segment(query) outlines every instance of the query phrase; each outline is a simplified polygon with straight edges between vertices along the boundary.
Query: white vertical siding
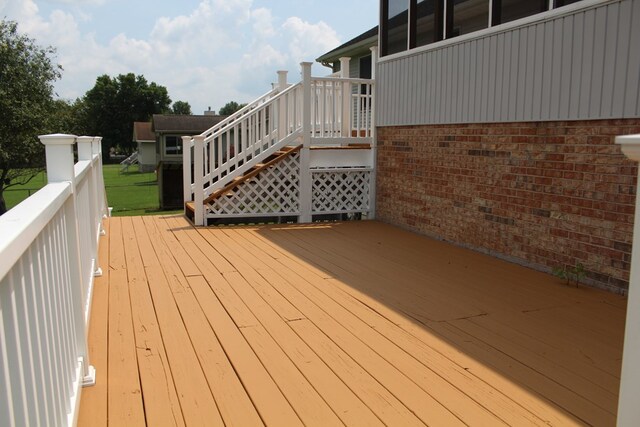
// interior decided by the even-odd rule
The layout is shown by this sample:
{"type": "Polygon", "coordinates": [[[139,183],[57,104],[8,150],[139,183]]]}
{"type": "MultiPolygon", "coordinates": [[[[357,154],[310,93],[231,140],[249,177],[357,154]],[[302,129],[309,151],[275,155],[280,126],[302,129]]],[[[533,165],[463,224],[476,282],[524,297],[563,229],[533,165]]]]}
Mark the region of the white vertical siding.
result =
{"type": "Polygon", "coordinates": [[[587,8],[503,31],[382,62],[378,66],[378,126],[424,124],[600,119],[640,117],[640,0],[621,0],[587,8]]]}

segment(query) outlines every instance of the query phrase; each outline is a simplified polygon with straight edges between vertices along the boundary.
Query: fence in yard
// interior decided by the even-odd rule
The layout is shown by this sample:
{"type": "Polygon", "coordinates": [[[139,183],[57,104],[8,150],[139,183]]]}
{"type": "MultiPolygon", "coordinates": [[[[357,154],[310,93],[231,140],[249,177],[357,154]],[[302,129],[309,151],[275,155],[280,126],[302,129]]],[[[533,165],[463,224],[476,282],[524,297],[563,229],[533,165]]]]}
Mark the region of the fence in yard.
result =
{"type": "Polygon", "coordinates": [[[102,171],[101,138],[55,134],[39,137],[46,150],[48,184],[21,203],[0,217],[0,397],[0,426],[48,425],[74,425],[77,419],[81,387],[95,382],[95,372],[88,362],[87,335],[94,276],[101,274],[98,258],[98,244],[102,229],[102,217],[108,213],[102,171]],[[73,146],[76,142],[79,161],[74,163],[73,146]]]}

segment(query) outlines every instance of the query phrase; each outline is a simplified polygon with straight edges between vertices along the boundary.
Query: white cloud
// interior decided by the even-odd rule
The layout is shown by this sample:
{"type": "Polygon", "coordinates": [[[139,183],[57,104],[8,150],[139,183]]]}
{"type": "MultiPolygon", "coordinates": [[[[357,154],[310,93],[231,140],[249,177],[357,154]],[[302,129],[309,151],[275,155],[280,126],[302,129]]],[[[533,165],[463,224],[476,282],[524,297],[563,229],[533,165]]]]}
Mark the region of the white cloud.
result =
{"type": "Polygon", "coordinates": [[[339,44],[339,39],[335,31],[323,21],[313,23],[294,16],[278,22],[269,8],[253,7],[252,0],[202,0],[190,13],[157,18],[148,36],[131,37],[123,32],[101,39],[107,42],[98,42],[91,26],[91,15],[83,11],[79,6],[104,2],[104,0],[59,0],[60,6],[46,17],[41,14],[34,0],[0,0],[0,14],[18,21],[20,31],[26,32],[41,43],[54,45],[58,50],[58,60],[64,68],[63,78],[56,86],[59,96],[66,98],[74,98],[82,95],[93,86],[96,77],[102,74],[115,75],[128,72],[145,75],[148,80],[166,86],[172,99],[188,101],[196,114],[210,105],[216,110],[229,101],[247,102],[270,89],[270,82],[277,81],[276,70],[290,69],[289,81],[295,81],[299,75],[299,62],[310,61],[339,44]],[[65,7],[63,3],[74,7],[65,7]]]}
{"type": "Polygon", "coordinates": [[[339,45],[339,39],[335,31],[328,25],[321,21],[316,24],[312,24],[303,20],[298,17],[290,17],[285,22],[282,27],[288,34],[290,40],[289,45],[290,53],[295,57],[307,60],[314,60],[318,53],[323,53],[339,45]]]}

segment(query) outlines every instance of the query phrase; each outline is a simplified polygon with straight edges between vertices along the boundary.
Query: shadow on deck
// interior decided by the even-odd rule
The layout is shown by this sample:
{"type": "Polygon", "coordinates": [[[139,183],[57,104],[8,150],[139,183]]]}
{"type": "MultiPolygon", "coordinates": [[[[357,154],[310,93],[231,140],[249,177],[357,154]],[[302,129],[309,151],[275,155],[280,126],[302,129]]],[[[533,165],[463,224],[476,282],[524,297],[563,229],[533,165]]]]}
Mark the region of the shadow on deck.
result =
{"type": "Polygon", "coordinates": [[[181,216],[159,217],[110,218],[108,238],[101,241],[101,263],[106,274],[96,282],[90,331],[91,360],[97,370],[97,385],[83,390],[79,425],[399,425],[614,425],[620,372],[626,299],[594,289],[568,287],[554,277],[373,221],[261,227],[192,228],[181,216]]]}

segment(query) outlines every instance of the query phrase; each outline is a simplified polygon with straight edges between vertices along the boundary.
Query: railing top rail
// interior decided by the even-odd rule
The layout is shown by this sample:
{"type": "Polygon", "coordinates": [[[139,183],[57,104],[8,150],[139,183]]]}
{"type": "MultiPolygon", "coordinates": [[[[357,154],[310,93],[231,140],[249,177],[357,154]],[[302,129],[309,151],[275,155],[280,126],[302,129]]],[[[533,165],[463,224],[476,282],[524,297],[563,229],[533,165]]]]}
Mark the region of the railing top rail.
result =
{"type": "MultiPolygon", "coordinates": [[[[254,103],[254,104],[251,110],[253,111],[257,108],[261,108],[266,107],[269,103],[274,102],[282,97],[295,90],[296,88],[301,87],[302,83],[301,82],[296,84],[291,85],[284,90],[279,92],[274,96],[268,99],[268,101],[262,103],[260,106],[259,103],[254,103]]],[[[222,126],[211,133],[207,133],[205,141],[206,142],[223,134],[226,131],[222,126]]],[[[242,116],[238,116],[234,118],[231,122],[226,122],[229,124],[236,121],[244,116],[244,113],[242,116]]],[[[193,144],[193,139],[190,143],[193,144]]],[[[249,110],[245,111],[249,113],[249,110]]],[[[205,135],[204,133],[200,135],[205,135]]],[[[228,117],[231,118],[232,116],[228,117]]]]}
{"type": "Polygon", "coordinates": [[[0,217],[0,281],[7,274],[33,241],[60,209],[67,199],[72,193],[71,182],[62,182],[60,183],[50,183],[1,216],[0,217]]]}
{"type": "Polygon", "coordinates": [[[338,82],[358,84],[375,84],[375,80],[373,79],[354,78],[326,77],[313,77],[311,82],[329,82],[333,83],[338,82]]]}
{"type": "Polygon", "coordinates": [[[202,133],[200,135],[207,137],[213,133],[220,128],[221,128],[243,116],[250,111],[260,104],[271,98],[274,94],[278,92],[278,89],[272,89],[247,105],[202,133]]]}

